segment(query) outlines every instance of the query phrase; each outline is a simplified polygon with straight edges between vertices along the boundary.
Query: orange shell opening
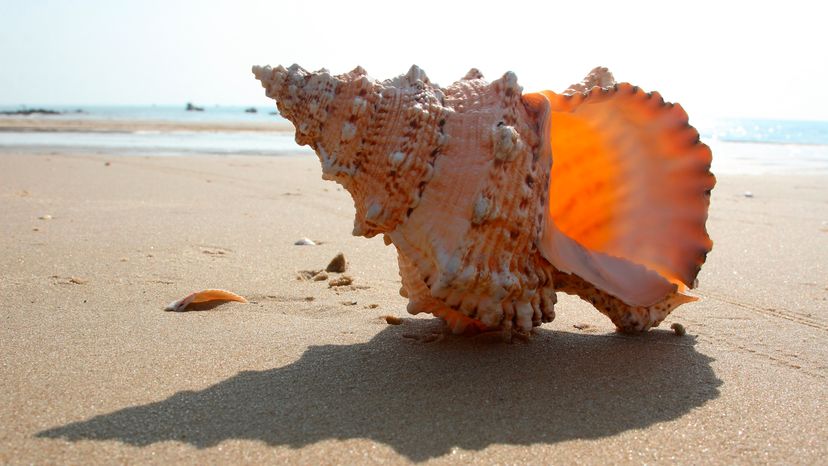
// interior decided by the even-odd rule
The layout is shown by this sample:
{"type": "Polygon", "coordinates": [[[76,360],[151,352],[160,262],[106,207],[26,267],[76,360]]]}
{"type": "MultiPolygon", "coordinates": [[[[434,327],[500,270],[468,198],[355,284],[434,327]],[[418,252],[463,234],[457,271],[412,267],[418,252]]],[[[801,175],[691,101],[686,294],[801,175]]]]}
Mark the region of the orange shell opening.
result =
{"type": "MultiPolygon", "coordinates": [[[[547,103],[546,128],[552,160],[549,193],[549,217],[558,231],[598,256],[607,256],[616,265],[622,259],[655,272],[680,289],[691,286],[712,245],[705,228],[710,191],[716,182],[709,170],[712,155],[710,149],[699,141],[698,132],[688,124],[687,115],[679,105],[665,103],[657,93],[646,93],[625,82],[607,90],[596,86],[589,93],[566,95],[546,91],[526,96],[528,105],[538,108],[541,95],[547,103]]],[[[596,272],[603,277],[624,272],[619,270],[596,272]]]]}

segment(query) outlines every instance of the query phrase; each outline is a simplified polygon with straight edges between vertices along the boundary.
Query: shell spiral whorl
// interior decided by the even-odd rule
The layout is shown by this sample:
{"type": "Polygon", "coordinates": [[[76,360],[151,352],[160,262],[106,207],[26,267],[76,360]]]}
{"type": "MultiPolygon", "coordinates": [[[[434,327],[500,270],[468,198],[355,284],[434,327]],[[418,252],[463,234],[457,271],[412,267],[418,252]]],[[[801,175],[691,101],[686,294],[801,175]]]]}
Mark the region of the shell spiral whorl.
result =
{"type": "Polygon", "coordinates": [[[367,77],[365,71],[359,67],[346,74],[334,77],[324,70],[311,74],[297,65],[287,68],[254,67],[254,72],[271,98],[275,99],[280,113],[296,125],[296,142],[301,145],[311,145],[322,162],[323,178],[341,183],[353,196],[357,213],[353,235],[371,237],[394,230],[419,203],[423,187],[433,175],[433,161],[445,140],[440,129],[445,117],[439,94],[422,71],[415,67],[406,75],[386,83],[379,83],[367,77]]]}

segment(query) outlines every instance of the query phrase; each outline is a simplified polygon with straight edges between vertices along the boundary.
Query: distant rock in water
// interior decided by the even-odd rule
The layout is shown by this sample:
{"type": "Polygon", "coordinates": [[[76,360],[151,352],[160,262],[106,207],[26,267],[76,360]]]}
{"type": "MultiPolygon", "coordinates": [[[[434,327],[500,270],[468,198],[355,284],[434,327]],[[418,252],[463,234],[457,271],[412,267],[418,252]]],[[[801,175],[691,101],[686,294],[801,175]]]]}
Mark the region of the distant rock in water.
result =
{"type": "Polygon", "coordinates": [[[248,107],[250,108],[246,108],[245,111],[247,113],[257,113],[257,109],[254,107],[248,107]]]}
{"type": "Polygon", "coordinates": [[[199,107],[195,105],[190,102],[188,102],[186,106],[186,110],[189,111],[194,111],[203,112],[204,110],[204,108],[203,107],[199,107]]]}
{"type": "Polygon", "coordinates": [[[62,113],[54,110],[46,109],[20,109],[22,110],[8,111],[0,111],[0,115],[17,115],[26,116],[35,114],[48,115],[58,115],[62,113]]]}

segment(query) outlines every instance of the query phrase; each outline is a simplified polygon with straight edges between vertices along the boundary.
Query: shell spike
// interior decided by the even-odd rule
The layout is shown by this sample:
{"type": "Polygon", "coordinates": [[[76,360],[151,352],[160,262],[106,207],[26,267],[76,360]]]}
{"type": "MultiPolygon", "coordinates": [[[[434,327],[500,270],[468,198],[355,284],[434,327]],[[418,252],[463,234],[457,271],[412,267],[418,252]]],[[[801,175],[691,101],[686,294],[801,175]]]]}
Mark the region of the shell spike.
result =
{"type": "Polygon", "coordinates": [[[425,72],[419,67],[416,64],[411,66],[406,75],[406,77],[410,83],[414,83],[419,80],[425,83],[429,82],[428,78],[425,72]]]}
{"type": "Polygon", "coordinates": [[[523,88],[518,83],[517,75],[511,71],[506,71],[501,78],[492,83],[497,88],[502,89],[502,92],[508,97],[521,95],[523,88]]]}
{"type": "Polygon", "coordinates": [[[307,70],[306,70],[296,63],[295,63],[288,67],[287,70],[288,72],[293,73],[299,73],[297,72],[307,73],[307,70]]]}
{"type": "Polygon", "coordinates": [[[465,75],[462,79],[464,80],[468,80],[483,79],[483,74],[476,68],[471,68],[465,75]]]}
{"type": "Polygon", "coordinates": [[[367,76],[367,71],[361,66],[357,65],[354,69],[347,73],[353,77],[367,76]]]}
{"type": "Polygon", "coordinates": [[[616,86],[616,82],[614,77],[608,68],[599,66],[593,69],[585,76],[581,82],[572,85],[561,93],[564,95],[572,95],[572,94],[588,92],[595,87],[600,87],[606,89],[616,86]]]}

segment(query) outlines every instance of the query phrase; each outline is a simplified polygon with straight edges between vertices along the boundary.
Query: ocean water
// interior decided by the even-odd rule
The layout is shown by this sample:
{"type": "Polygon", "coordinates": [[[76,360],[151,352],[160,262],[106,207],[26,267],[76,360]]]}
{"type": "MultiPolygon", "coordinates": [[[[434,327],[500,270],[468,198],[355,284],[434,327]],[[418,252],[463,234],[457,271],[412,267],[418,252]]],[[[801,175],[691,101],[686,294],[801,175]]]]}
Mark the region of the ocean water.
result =
{"type": "MultiPolygon", "coordinates": [[[[828,122],[754,119],[722,119],[690,120],[699,131],[702,141],[710,146],[714,153],[713,172],[723,174],[759,174],[828,173],[828,122]]],[[[296,145],[292,134],[283,132],[259,132],[145,131],[137,130],[123,133],[67,132],[26,132],[0,131],[0,147],[57,151],[66,150],[78,150],[129,155],[133,154],[166,156],[197,153],[216,154],[242,154],[276,156],[288,153],[312,153],[309,148],[296,145]]],[[[275,107],[257,107],[257,113],[245,113],[245,107],[233,106],[205,106],[203,112],[187,112],[183,106],[66,106],[49,108],[68,113],[51,116],[36,115],[28,118],[49,119],[64,119],[164,121],[187,123],[251,123],[286,122],[275,111],[275,107]],[[84,112],[74,113],[79,107],[84,112]]],[[[20,109],[0,107],[0,111],[20,109]]]]}
{"type": "Polygon", "coordinates": [[[771,120],[767,119],[712,119],[714,120],[690,121],[699,131],[702,142],[710,146],[713,152],[713,173],[746,174],[828,174],[828,121],[771,120]]]}
{"type": "MultiPolygon", "coordinates": [[[[186,111],[185,106],[156,105],[146,106],[33,106],[29,108],[45,108],[62,112],[62,115],[39,115],[34,118],[55,119],[82,119],[97,120],[101,119],[126,120],[193,122],[249,122],[258,123],[271,121],[275,118],[280,121],[285,121],[277,115],[275,104],[271,106],[256,106],[257,113],[247,113],[244,106],[201,106],[205,111],[186,111]]],[[[8,106],[0,106],[0,112],[22,110],[24,107],[8,106]]]]}
{"type": "MultiPolygon", "coordinates": [[[[285,132],[241,131],[215,131],[151,130],[137,129],[129,132],[28,132],[0,131],[0,148],[7,147],[21,150],[78,151],[119,155],[141,155],[168,156],[194,154],[233,155],[257,155],[276,156],[288,153],[312,153],[311,149],[296,145],[293,135],[285,132]]],[[[256,107],[257,113],[244,112],[249,107],[235,106],[206,106],[203,111],[186,111],[185,106],[47,106],[43,108],[63,112],[59,115],[9,116],[4,118],[29,118],[41,120],[98,120],[147,122],[162,121],[181,123],[287,123],[285,119],[278,115],[274,103],[273,107],[256,107]]],[[[16,111],[19,107],[0,107],[0,111],[16,111]]]]}

